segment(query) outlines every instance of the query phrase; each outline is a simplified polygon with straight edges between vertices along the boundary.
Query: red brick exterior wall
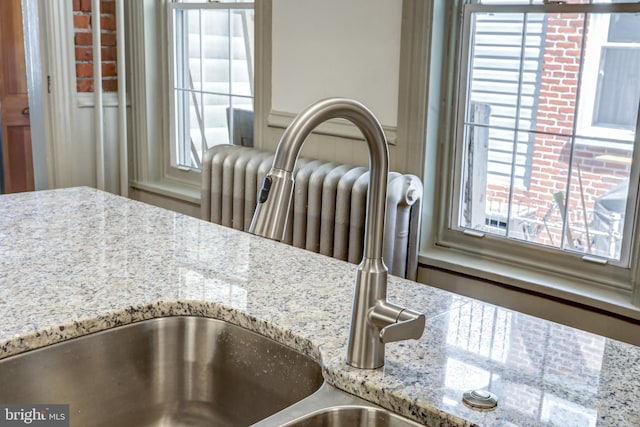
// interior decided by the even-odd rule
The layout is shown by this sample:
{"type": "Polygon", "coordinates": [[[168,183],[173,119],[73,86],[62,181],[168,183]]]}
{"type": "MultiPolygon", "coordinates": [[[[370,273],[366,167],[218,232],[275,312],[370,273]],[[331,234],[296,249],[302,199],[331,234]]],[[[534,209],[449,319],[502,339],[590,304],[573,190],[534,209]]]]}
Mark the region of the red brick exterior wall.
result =
{"type": "MultiPolygon", "coordinates": [[[[94,88],[93,70],[92,31],[91,0],[73,0],[73,13],[75,37],[74,37],[76,65],[77,87],[77,92],[93,92],[94,88]]],[[[102,79],[102,87],[105,92],[117,92],[116,35],[115,0],[101,0],[101,15],[100,19],[101,33],[102,79]]]]}
{"type": "MultiPolygon", "coordinates": [[[[580,69],[580,56],[584,37],[583,32],[584,14],[549,14],[547,24],[547,35],[545,41],[536,120],[530,184],[527,189],[514,189],[512,202],[516,206],[528,207],[537,212],[535,216],[540,221],[553,205],[555,193],[562,192],[565,198],[569,196],[569,223],[576,227],[584,227],[583,198],[587,213],[587,224],[593,219],[591,214],[595,200],[629,176],[629,165],[597,159],[606,154],[628,158],[627,152],[579,144],[574,145],[571,180],[567,190],[571,143],[571,138],[549,135],[544,132],[572,134],[574,123],[578,90],[578,76],[580,69]]],[[[557,246],[561,243],[562,218],[557,207],[547,221],[548,226],[539,234],[535,242],[557,246]]],[[[491,184],[487,193],[489,207],[491,203],[508,203],[509,187],[491,184]]]]}

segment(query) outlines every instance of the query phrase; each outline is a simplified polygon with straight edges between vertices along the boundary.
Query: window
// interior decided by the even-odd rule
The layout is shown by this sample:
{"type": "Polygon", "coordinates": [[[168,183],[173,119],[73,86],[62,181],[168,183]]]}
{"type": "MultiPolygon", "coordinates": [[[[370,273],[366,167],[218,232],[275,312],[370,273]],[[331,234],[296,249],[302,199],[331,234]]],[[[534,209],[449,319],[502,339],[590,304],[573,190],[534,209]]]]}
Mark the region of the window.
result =
{"type": "Polygon", "coordinates": [[[628,290],[632,288],[632,259],[638,175],[638,165],[633,161],[638,138],[638,109],[640,102],[640,3],[581,0],[550,2],[539,0],[470,0],[463,3],[459,50],[456,112],[450,156],[452,172],[445,197],[447,204],[437,241],[439,245],[482,256],[568,275],[628,290]]]}
{"type": "Polygon", "coordinates": [[[254,15],[253,2],[225,2],[184,1],[169,4],[169,31],[173,51],[170,56],[171,66],[171,166],[181,169],[199,169],[204,152],[214,145],[231,143],[249,146],[253,145],[253,67],[254,49],[253,45],[254,15]]]}

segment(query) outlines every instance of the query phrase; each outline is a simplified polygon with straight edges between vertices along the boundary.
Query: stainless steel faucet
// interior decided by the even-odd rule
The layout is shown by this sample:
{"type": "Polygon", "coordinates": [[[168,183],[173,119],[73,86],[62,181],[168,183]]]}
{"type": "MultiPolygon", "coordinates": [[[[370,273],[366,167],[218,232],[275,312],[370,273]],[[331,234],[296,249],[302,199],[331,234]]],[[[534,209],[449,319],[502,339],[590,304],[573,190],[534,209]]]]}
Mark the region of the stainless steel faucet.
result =
{"type": "Polygon", "coordinates": [[[341,98],[330,98],[318,102],[308,107],[298,115],[284,133],[277,147],[272,167],[263,182],[249,232],[280,241],[283,237],[294,184],[293,173],[298,156],[307,137],[319,124],[336,117],[350,120],[362,133],[369,147],[370,175],[363,258],[357,270],[348,348],[347,363],[355,368],[374,369],[383,366],[385,343],[421,337],[425,324],[425,315],[387,302],[387,269],[382,259],[388,171],[388,149],[386,137],[379,122],[370,110],[357,101],[341,98]]]}

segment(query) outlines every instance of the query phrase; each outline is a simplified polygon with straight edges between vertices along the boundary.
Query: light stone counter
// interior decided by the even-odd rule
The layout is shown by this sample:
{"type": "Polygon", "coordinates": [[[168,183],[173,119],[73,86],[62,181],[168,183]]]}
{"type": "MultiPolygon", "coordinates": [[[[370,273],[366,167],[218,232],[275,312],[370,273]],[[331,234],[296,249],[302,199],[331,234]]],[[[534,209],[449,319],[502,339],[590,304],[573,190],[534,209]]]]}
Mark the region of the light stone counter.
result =
{"type": "Polygon", "coordinates": [[[196,315],[222,319],[258,332],[322,360],[326,380],[335,386],[430,426],[640,426],[640,348],[480,302],[406,280],[389,278],[389,300],[427,314],[426,331],[420,340],[388,344],[385,368],[372,371],[353,369],[344,364],[356,267],[350,264],[88,188],[69,189],[0,196],[0,358],[100,330],[148,318],[171,315],[196,315]],[[467,408],[461,401],[463,391],[475,388],[489,389],[501,399],[495,411],[481,412],[467,408]]]}

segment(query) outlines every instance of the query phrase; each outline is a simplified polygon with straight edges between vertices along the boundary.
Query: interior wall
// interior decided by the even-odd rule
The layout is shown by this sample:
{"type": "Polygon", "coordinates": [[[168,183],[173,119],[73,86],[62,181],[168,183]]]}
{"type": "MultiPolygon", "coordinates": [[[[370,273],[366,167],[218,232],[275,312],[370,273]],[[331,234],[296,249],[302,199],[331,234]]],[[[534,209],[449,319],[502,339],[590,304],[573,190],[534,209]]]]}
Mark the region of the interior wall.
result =
{"type": "MultiPolygon", "coordinates": [[[[390,164],[392,170],[405,171],[404,156],[400,155],[395,135],[398,123],[398,98],[402,12],[402,2],[389,2],[385,0],[352,0],[348,2],[333,0],[318,2],[314,0],[273,0],[270,57],[271,64],[269,81],[266,125],[261,131],[262,139],[255,144],[260,148],[274,151],[285,128],[302,109],[316,101],[330,97],[347,97],[360,101],[370,109],[381,122],[389,139],[390,164]]],[[[368,153],[357,129],[344,123],[333,126],[319,126],[318,131],[305,145],[302,155],[342,163],[368,165],[368,153]]]]}
{"type": "Polygon", "coordinates": [[[272,110],[295,114],[314,101],[328,97],[349,97],[360,101],[374,112],[383,125],[396,126],[397,121],[401,10],[401,2],[390,2],[386,0],[327,0],[320,2],[313,0],[274,0],[273,5],[272,34],[272,110]]]}

